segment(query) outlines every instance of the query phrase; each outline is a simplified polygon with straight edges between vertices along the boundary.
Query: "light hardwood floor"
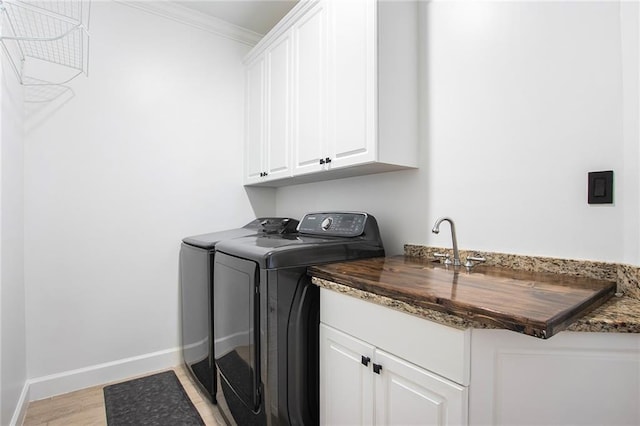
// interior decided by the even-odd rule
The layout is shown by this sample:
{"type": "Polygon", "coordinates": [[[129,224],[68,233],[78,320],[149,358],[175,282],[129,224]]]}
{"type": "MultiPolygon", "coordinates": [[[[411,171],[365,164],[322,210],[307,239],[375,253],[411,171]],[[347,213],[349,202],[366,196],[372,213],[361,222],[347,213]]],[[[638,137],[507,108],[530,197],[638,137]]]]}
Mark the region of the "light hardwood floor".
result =
{"type": "MultiPolygon", "coordinates": [[[[24,426],[106,426],[106,420],[103,390],[104,386],[114,383],[109,383],[29,403],[25,417],[24,426]]],[[[196,387],[184,366],[173,367],[185,390],[207,426],[225,425],[216,407],[209,403],[196,387]]]]}

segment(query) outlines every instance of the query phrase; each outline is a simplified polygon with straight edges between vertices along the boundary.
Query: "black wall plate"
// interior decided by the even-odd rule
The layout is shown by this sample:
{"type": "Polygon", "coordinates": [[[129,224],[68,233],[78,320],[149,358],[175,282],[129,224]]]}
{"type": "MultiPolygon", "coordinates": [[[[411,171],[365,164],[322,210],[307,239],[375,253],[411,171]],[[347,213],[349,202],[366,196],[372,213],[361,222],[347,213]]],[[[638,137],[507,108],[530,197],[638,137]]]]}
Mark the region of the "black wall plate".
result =
{"type": "Polygon", "coordinates": [[[588,204],[613,204],[613,171],[600,171],[598,172],[588,172],[588,204]]]}

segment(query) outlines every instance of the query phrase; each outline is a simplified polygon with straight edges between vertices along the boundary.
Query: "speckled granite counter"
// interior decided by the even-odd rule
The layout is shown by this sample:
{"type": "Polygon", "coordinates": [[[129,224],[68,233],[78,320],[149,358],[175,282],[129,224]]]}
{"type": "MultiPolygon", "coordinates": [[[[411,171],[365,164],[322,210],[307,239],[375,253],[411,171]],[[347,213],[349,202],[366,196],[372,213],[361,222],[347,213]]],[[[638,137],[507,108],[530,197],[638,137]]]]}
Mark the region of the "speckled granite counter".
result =
{"type": "MultiPolygon", "coordinates": [[[[569,331],[596,332],[640,333],[640,287],[638,286],[639,268],[631,266],[606,263],[521,256],[484,252],[488,265],[535,272],[547,272],[578,277],[601,279],[617,283],[618,295],[567,325],[565,329],[569,331]]],[[[318,286],[412,314],[443,324],[458,328],[509,328],[489,318],[477,317],[469,319],[453,314],[425,308],[409,302],[378,294],[373,291],[366,291],[313,276],[313,282],[318,286]]],[[[406,256],[431,259],[434,252],[447,252],[447,249],[408,245],[404,247],[406,256]]],[[[463,250],[460,257],[467,255],[463,250]]]]}
{"type": "Polygon", "coordinates": [[[567,331],[600,332],[640,333],[640,300],[626,296],[620,297],[614,297],[598,308],[584,316],[568,326],[567,331]]]}

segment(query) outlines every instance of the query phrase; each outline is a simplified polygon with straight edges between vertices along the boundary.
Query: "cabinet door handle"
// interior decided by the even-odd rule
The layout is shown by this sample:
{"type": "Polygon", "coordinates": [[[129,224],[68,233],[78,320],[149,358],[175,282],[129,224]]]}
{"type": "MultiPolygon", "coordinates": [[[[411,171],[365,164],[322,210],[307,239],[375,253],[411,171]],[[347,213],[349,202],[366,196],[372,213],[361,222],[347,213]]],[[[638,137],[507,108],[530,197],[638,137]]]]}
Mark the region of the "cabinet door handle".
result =
{"type": "Polygon", "coordinates": [[[320,166],[321,165],[325,164],[325,160],[324,159],[320,159],[319,162],[320,166]]]}
{"type": "Polygon", "coordinates": [[[368,366],[369,362],[371,361],[370,357],[367,357],[363,355],[361,357],[361,362],[364,366],[368,366]]]}
{"type": "Polygon", "coordinates": [[[374,363],[373,365],[373,369],[374,373],[379,374],[382,369],[382,366],[374,363]]]}
{"type": "Polygon", "coordinates": [[[330,161],[332,161],[330,157],[326,157],[325,162],[328,164],[332,162],[330,161]]]}

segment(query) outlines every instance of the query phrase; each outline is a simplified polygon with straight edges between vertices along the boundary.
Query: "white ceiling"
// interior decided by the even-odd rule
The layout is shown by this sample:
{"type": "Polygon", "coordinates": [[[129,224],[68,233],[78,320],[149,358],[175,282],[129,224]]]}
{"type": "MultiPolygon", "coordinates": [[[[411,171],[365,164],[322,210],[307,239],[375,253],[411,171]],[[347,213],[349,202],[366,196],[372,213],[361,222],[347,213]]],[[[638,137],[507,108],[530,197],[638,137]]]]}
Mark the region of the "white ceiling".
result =
{"type": "Polygon", "coordinates": [[[235,25],[255,32],[261,34],[266,34],[297,2],[297,0],[178,0],[179,4],[202,13],[213,16],[235,25]]]}

